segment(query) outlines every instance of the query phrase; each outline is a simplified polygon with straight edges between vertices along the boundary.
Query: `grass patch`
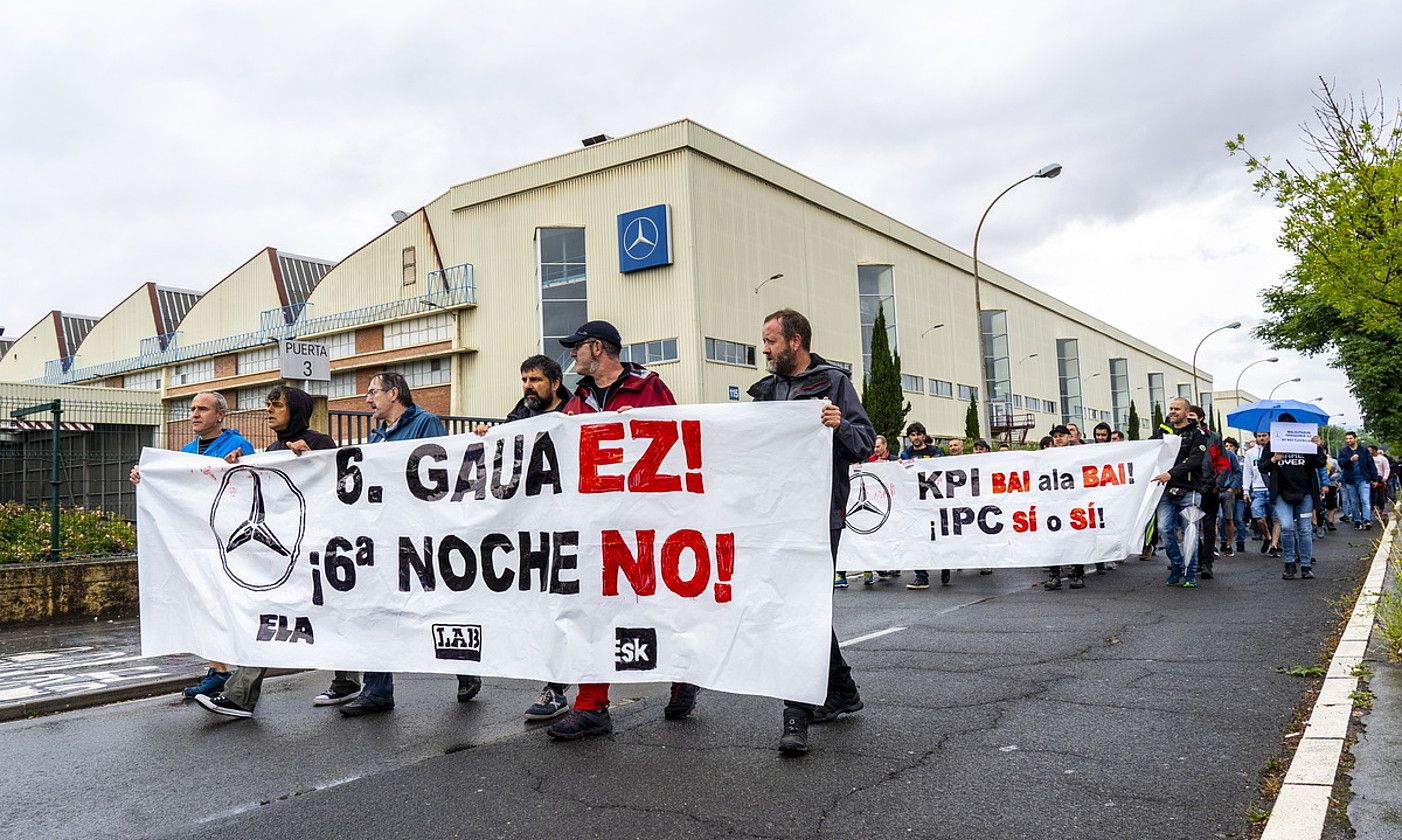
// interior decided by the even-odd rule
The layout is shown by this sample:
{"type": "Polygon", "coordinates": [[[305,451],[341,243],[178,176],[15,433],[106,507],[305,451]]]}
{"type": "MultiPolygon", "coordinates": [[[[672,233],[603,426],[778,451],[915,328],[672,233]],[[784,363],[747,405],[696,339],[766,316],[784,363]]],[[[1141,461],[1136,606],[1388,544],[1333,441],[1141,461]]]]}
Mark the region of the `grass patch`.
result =
{"type": "Polygon", "coordinates": [[[1402,661],[1402,553],[1395,541],[1388,558],[1392,569],[1393,588],[1385,590],[1380,597],[1377,607],[1375,627],[1385,643],[1387,655],[1392,659],[1402,661]]]}
{"type": "Polygon", "coordinates": [[[1375,694],[1368,690],[1359,689],[1352,692],[1349,695],[1355,709],[1366,710],[1371,709],[1375,698],[1375,694]]]}
{"type": "Polygon", "coordinates": [[[1254,825],[1260,826],[1265,824],[1268,820],[1270,816],[1270,810],[1253,807],[1248,810],[1247,815],[1248,820],[1254,825]]]}
{"type": "Polygon", "coordinates": [[[1325,675],[1327,671],[1326,667],[1319,665],[1298,665],[1277,670],[1287,675],[1298,677],[1316,677],[1325,675]]]}

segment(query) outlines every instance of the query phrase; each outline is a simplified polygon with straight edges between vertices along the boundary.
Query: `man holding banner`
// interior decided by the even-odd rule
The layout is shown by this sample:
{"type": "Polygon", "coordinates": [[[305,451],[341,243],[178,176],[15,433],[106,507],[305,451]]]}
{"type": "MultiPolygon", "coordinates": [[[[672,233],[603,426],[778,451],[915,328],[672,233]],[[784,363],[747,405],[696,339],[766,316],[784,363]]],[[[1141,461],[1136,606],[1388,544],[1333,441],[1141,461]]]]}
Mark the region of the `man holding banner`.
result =
{"type": "MultiPolygon", "coordinates": [[[[822,423],[833,430],[833,464],[829,527],[834,565],[844,524],[850,485],[850,465],[867,461],[873,450],[875,432],[846,372],[811,352],[811,325],[803,314],[789,308],[768,315],[762,327],[762,349],[771,375],[752,385],[747,392],[756,401],[823,400],[822,423]]],[[[863,704],[833,630],[831,637],[827,697],[821,706],[785,700],[779,751],[790,757],[807,753],[809,724],[826,722],[863,709],[863,704]]]]}
{"type": "Polygon", "coordinates": [[[1169,559],[1169,573],[1165,583],[1170,586],[1193,587],[1197,586],[1199,522],[1203,515],[1200,506],[1204,464],[1208,450],[1208,440],[1189,414],[1190,406],[1186,398],[1176,397],[1170,400],[1167,418],[1153,434],[1152,439],[1161,439],[1166,435],[1178,435],[1181,441],[1179,451],[1171,468],[1153,478],[1155,482],[1167,485],[1156,512],[1157,528],[1169,559]],[[1181,544],[1178,535],[1180,523],[1183,533],[1181,544]]]}

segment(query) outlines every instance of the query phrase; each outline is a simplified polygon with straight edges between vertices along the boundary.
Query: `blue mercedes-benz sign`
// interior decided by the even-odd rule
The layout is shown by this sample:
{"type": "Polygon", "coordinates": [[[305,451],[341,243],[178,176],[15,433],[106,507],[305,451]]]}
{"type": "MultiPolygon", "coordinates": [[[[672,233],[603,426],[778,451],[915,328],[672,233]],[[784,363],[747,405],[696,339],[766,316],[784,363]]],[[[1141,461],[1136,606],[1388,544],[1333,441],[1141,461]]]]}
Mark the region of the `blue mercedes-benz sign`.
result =
{"type": "Polygon", "coordinates": [[[671,264],[673,260],[670,245],[670,205],[660,204],[620,214],[617,218],[619,242],[619,266],[622,273],[671,264]]]}

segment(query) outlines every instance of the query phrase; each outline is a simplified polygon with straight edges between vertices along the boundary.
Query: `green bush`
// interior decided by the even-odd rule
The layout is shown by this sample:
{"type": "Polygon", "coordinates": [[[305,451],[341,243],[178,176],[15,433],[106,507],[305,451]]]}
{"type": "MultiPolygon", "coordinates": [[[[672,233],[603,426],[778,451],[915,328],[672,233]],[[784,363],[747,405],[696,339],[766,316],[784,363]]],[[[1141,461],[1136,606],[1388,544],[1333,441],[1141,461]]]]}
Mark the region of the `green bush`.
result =
{"type": "MultiPolygon", "coordinates": [[[[135,527],[126,521],[112,518],[104,511],[79,508],[62,508],[60,512],[60,549],[64,557],[120,554],[134,552],[136,545],[135,527]]],[[[50,511],[46,508],[29,507],[9,502],[0,505],[0,563],[27,562],[47,559],[50,542],[50,511]]]]}

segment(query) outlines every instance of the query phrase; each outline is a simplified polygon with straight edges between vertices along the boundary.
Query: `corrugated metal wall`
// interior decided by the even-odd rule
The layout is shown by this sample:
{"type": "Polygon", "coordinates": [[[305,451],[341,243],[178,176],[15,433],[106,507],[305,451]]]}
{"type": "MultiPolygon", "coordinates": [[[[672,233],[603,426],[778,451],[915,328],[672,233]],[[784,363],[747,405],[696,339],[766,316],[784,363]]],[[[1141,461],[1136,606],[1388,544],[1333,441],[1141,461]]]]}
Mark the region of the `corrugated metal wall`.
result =
{"type": "Polygon", "coordinates": [[[254,331],[260,328],[259,318],[262,311],[281,306],[266,250],[262,250],[204,294],[190,309],[176,328],[181,333],[180,344],[185,346],[254,331]]]}
{"type": "Polygon", "coordinates": [[[94,325],[76,351],[78,357],[75,363],[77,367],[89,367],[135,356],[140,339],[157,334],[157,326],[151,300],[151,283],[140,286],[94,325]]]}

